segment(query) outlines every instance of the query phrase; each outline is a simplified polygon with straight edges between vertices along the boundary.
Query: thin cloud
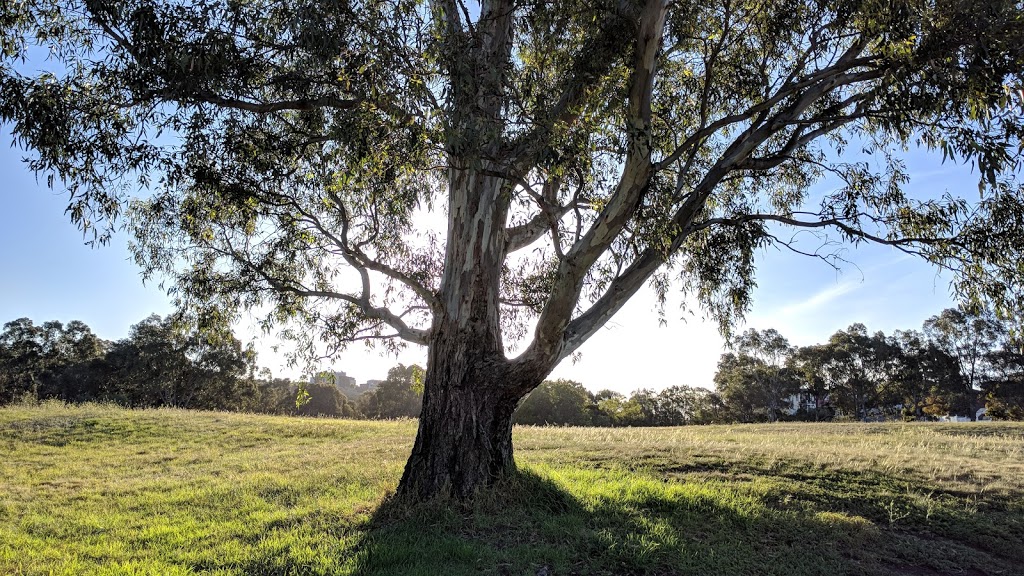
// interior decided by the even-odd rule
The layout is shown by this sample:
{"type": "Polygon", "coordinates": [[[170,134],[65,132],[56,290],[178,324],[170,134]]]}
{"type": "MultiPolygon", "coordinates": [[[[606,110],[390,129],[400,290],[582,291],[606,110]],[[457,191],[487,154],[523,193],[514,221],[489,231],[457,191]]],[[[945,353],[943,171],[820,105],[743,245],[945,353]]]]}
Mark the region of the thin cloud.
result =
{"type": "Polygon", "coordinates": [[[785,316],[789,316],[804,315],[817,310],[846,294],[856,289],[862,284],[861,282],[849,280],[819,291],[815,294],[805,300],[781,308],[780,312],[785,316]]]}

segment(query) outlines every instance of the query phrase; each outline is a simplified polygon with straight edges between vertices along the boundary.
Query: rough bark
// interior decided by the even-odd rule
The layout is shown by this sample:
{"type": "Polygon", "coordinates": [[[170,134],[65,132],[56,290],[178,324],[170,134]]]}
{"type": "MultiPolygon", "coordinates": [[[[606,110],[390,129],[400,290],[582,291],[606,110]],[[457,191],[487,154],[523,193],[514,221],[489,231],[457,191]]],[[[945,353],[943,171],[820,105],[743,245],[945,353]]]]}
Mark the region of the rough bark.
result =
{"type": "Polygon", "coordinates": [[[423,500],[439,495],[450,495],[460,498],[469,498],[480,488],[488,486],[514,467],[512,440],[512,414],[520,397],[541,382],[539,377],[535,382],[512,374],[511,366],[502,356],[486,349],[484,340],[465,330],[441,331],[430,346],[423,404],[416,440],[399,487],[399,494],[423,500]]]}
{"type": "Polygon", "coordinates": [[[508,206],[502,197],[506,181],[489,175],[487,165],[482,170],[467,166],[450,169],[449,234],[439,299],[444,307],[432,325],[424,387],[424,398],[416,441],[399,486],[399,494],[422,500],[445,494],[467,499],[478,489],[491,484],[514,466],[510,419],[519,399],[542,382],[546,370],[526,370],[506,359],[500,329],[499,304],[500,274],[506,251],[504,230],[508,206]]]}

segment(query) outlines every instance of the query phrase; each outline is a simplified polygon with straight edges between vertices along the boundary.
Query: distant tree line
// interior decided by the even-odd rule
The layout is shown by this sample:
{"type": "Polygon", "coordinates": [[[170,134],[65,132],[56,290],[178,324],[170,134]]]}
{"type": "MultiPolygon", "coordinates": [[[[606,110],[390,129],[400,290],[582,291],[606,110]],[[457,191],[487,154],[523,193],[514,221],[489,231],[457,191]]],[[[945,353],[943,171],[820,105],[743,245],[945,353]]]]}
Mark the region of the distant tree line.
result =
{"type": "Polygon", "coordinates": [[[6,323],[0,336],[0,404],[28,398],[37,400],[58,399],[70,402],[105,401],[136,407],[162,406],[229,410],[240,408],[253,401],[255,353],[229,334],[215,339],[181,329],[173,319],[153,315],[133,326],[127,338],[113,342],[101,339],[83,322],[73,321],[65,324],[54,320],[36,326],[28,317],[6,323]]]}
{"type": "Polygon", "coordinates": [[[898,330],[889,336],[881,332],[869,333],[864,324],[855,324],[832,335],[827,342],[808,346],[793,346],[777,330],[748,330],[733,340],[732,351],[722,354],[714,380],[715,391],[700,387],[674,386],[658,392],[643,388],[627,396],[607,390],[593,394],[577,382],[562,380],[546,382],[523,401],[514,418],[521,424],[608,426],[659,426],[735,422],[803,421],[904,419],[922,420],[957,414],[974,417],[982,406],[991,419],[1024,420],[1024,348],[1012,336],[1008,324],[990,313],[973,314],[949,308],[925,321],[921,330],[898,330]]]}
{"type": "MultiPolygon", "coordinates": [[[[870,333],[862,323],[836,332],[825,343],[795,347],[775,329],[749,330],[733,339],[731,351],[721,355],[713,389],[675,385],[659,391],[643,388],[627,396],[607,389],[593,394],[580,383],[569,380],[546,381],[521,402],[513,418],[517,424],[599,426],[667,426],[735,422],[766,422],[783,420],[884,419],[932,419],[949,414],[975,415],[984,406],[989,418],[1024,420],[1024,351],[1006,323],[990,313],[973,314],[950,308],[926,320],[921,330],[870,333]]],[[[27,317],[6,323],[0,336],[0,405],[21,400],[103,401],[134,407],[170,407],[336,417],[385,419],[418,417],[422,402],[423,370],[417,366],[396,365],[376,386],[348,397],[340,388],[353,392],[358,389],[333,382],[333,375],[324,372],[304,383],[273,377],[265,370],[256,375],[256,353],[229,333],[214,337],[185,329],[172,318],[153,315],[132,327],[127,338],[112,342],[98,338],[84,322],[47,322],[37,326],[27,317]]]]}
{"type": "Polygon", "coordinates": [[[304,382],[292,387],[291,402],[285,401],[275,413],[320,416],[336,416],[350,418],[390,419],[418,417],[422,406],[422,368],[416,365],[407,366],[400,364],[389,370],[387,378],[371,389],[351,398],[345,394],[332,377],[324,373],[316,376],[308,383],[304,382]]]}
{"type": "Polygon", "coordinates": [[[713,423],[727,421],[726,410],[719,396],[706,388],[685,386],[671,386],[658,392],[648,389],[640,389],[628,396],[609,390],[592,393],[578,382],[562,379],[543,383],[522,401],[513,418],[516,424],[539,425],[604,426],[670,426],[713,423]]]}
{"type": "Polygon", "coordinates": [[[991,313],[968,313],[952,308],[926,320],[920,330],[895,330],[890,336],[880,332],[870,333],[863,324],[855,324],[832,335],[826,343],[800,347],[792,346],[776,330],[749,330],[735,339],[733,350],[720,358],[715,385],[729,419],[742,422],[771,421],[783,419],[826,420],[838,417],[859,420],[886,419],[932,419],[946,415],[976,416],[981,407],[991,419],[1024,419],[1024,350],[1007,323],[991,313]]]}
{"type": "Polygon", "coordinates": [[[185,328],[172,317],[151,316],[131,327],[128,338],[112,342],[96,336],[86,323],[49,321],[38,326],[26,317],[6,323],[0,333],[0,405],[19,401],[56,399],[68,402],[111,402],[130,407],[167,407],[358,418],[391,418],[418,416],[423,388],[420,367],[399,365],[389,371],[388,378],[361,396],[349,399],[332,383],[313,378],[311,382],[294,382],[289,379],[273,378],[266,369],[257,377],[256,352],[229,333],[203,334],[185,328]]]}

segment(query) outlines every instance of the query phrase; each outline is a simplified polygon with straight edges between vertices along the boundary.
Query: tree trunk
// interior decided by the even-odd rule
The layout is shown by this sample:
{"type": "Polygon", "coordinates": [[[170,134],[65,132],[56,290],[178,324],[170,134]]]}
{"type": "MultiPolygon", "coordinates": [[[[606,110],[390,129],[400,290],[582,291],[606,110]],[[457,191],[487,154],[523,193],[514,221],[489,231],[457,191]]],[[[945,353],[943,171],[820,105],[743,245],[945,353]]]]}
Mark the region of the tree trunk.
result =
{"type": "Polygon", "coordinates": [[[450,124],[445,145],[448,162],[448,231],[444,263],[430,337],[423,401],[417,436],[397,492],[423,500],[443,494],[466,498],[513,467],[511,417],[518,400],[539,383],[548,371],[533,370],[541,377],[525,379],[512,375],[518,370],[505,358],[501,332],[500,301],[501,274],[506,257],[508,215],[515,179],[506,177],[511,168],[502,159],[506,79],[511,61],[513,14],[509,1],[482,1],[476,31],[467,36],[454,29],[447,30],[451,48],[441,64],[447,67],[452,80],[450,124]]]}
{"type": "Polygon", "coordinates": [[[506,359],[500,327],[500,281],[505,252],[505,231],[508,207],[503,192],[508,185],[506,181],[472,169],[450,169],[449,234],[439,294],[442,307],[432,325],[424,387],[424,396],[417,437],[399,487],[399,493],[423,500],[442,495],[469,498],[477,489],[489,485],[514,466],[510,419],[519,399],[542,382],[552,366],[535,364],[527,368],[506,359]]]}
{"type": "Polygon", "coordinates": [[[977,393],[972,386],[968,393],[967,400],[968,398],[968,408],[970,412],[969,417],[972,422],[977,422],[977,413],[981,406],[980,403],[980,394],[977,393]]]}
{"type": "Polygon", "coordinates": [[[520,398],[539,383],[541,376],[528,384],[516,376],[504,356],[485,349],[470,331],[459,331],[452,334],[441,334],[431,343],[425,382],[423,403],[416,440],[398,489],[400,495],[426,500],[442,494],[462,499],[470,497],[479,489],[491,485],[505,473],[514,469],[512,438],[512,414],[520,398]]]}

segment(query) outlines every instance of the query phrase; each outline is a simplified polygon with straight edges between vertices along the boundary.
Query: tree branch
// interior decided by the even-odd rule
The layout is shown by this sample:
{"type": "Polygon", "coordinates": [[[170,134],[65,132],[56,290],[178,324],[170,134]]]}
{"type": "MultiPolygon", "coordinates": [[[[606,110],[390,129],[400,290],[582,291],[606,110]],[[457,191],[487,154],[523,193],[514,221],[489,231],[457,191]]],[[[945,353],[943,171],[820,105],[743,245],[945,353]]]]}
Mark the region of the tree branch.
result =
{"type": "MultiPolygon", "coordinates": [[[[612,281],[601,298],[584,313],[566,324],[556,358],[560,360],[570,355],[587,339],[609,320],[664,262],[679,249],[686,238],[698,229],[693,223],[711,192],[728,173],[742,166],[752,152],[778,130],[790,124],[814,103],[834,88],[873,75],[869,72],[862,75],[850,74],[838,74],[806,89],[792,104],[759,124],[752,125],[737,137],[689,196],[673,217],[673,222],[678,231],[667,250],[662,251],[648,248],[621,274],[612,281]]],[[[807,142],[798,130],[786,147],[795,149],[807,142]]],[[[752,170],[762,170],[772,167],[767,163],[746,166],[752,170]]],[[[849,50],[843,57],[853,57],[849,50]]],[[[869,235],[861,235],[866,239],[875,239],[869,235]]],[[[811,133],[817,137],[820,129],[811,133]]],[[[538,334],[542,325],[538,322],[538,334]]]]}
{"type": "Polygon", "coordinates": [[[308,111],[323,108],[352,109],[360,104],[364,100],[355,98],[347,99],[332,95],[309,99],[284,100],[272,102],[257,102],[239,99],[222,97],[208,92],[196,92],[188,95],[160,94],[168,99],[197,103],[206,103],[222,107],[262,114],[268,114],[281,111],[308,111]]]}
{"type": "Polygon", "coordinates": [[[558,204],[558,193],[562,182],[561,178],[555,178],[544,183],[542,193],[538,194],[524,181],[520,185],[534,200],[541,211],[526,223],[506,229],[506,250],[510,253],[528,246],[543,237],[546,233],[551,232],[555,250],[562,256],[559,244],[559,220],[570,211],[579,206],[578,197],[565,205],[558,204]]]}
{"type": "Polygon", "coordinates": [[[542,363],[560,357],[564,331],[570,319],[589,269],[620,233],[626,225],[641,200],[652,170],[650,133],[652,92],[668,5],[662,0],[648,0],[642,12],[636,39],[636,54],[630,83],[626,132],[629,140],[627,157],[615,192],[588,230],[570,249],[560,261],[558,273],[560,280],[555,286],[538,319],[534,341],[524,354],[542,363]]]}
{"type": "Polygon", "coordinates": [[[307,288],[295,281],[278,278],[271,275],[261,266],[254,263],[245,254],[234,249],[226,235],[224,239],[227,250],[216,249],[211,244],[210,248],[232,259],[260,277],[275,291],[303,297],[339,300],[357,306],[366,318],[384,322],[396,330],[397,334],[404,340],[426,346],[429,342],[430,329],[418,329],[410,327],[397,315],[385,307],[374,307],[369,299],[368,289],[364,281],[362,296],[358,297],[349,294],[328,290],[315,290],[307,288]]]}
{"type": "Polygon", "coordinates": [[[834,65],[822,69],[799,81],[794,80],[780,87],[773,96],[741,112],[723,117],[696,131],[671,153],[655,165],[655,171],[664,169],[679,160],[686,152],[695,147],[719,130],[730,125],[749,120],[762,113],[769,111],[775,106],[805,90],[817,86],[832,84],[828,89],[881,77],[884,72],[880,70],[870,69],[860,73],[849,74],[848,71],[874,63],[878,59],[874,57],[856,58],[864,47],[861,41],[854,43],[834,65]]]}
{"type": "Polygon", "coordinates": [[[756,221],[772,221],[800,228],[817,228],[834,227],[852,238],[858,238],[879,244],[894,247],[908,254],[919,255],[919,253],[909,248],[914,245],[948,245],[961,246],[960,242],[954,237],[946,238],[910,237],[887,238],[869,233],[838,218],[830,218],[813,221],[802,221],[787,216],[772,214],[748,214],[730,218],[722,218],[710,219],[701,223],[700,228],[706,228],[712,225],[737,225],[745,222],[756,221]]]}
{"type": "Polygon", "coordinates": [[[332,194],[332,199],[337,205],[342,214],[342,228],[340,236],[324,225],[316,215],[307,210],[292,198],[287,196],[280,196],[287,204],[291,206],[300,214],[319,232],[338,248],[342,257],[346,262],[360,273],[363,289],[363,297],[369,300],[370,284],[367,270],[378,272],[405,285],[424,301],[431,310],[436,312],[439,308],[440,304],[436,294],[410,276],[390,266],[369,257],[360,249],[349,244],[348,239],[349,222],[347,210],[339,197],[332,194]]]}

